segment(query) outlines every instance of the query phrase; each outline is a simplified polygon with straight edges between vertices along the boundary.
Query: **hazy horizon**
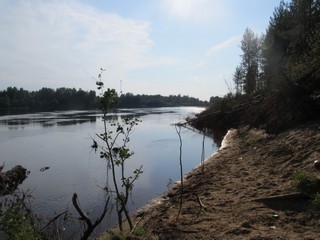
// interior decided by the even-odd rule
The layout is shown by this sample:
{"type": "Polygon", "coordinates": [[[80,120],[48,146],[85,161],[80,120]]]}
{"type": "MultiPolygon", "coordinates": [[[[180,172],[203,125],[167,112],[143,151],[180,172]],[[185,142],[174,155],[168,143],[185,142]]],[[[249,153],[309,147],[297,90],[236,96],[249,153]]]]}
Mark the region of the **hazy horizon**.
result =
{"type": "Polygon", "coordinates": [[[208,101],[211,96],[222,96],[226,94],[236,66],[239,65],[241,52],[239,46],[244,30],[248,27],[258,34],[264,33],[275,7],[279,6],[280,0],[178,0],[172,1],[166,0],[152,1],[143,0],[133,3],[129,0],[119,1],[114,0],[102,1],[71,1],[55,0],[45,1],[27,0],[13,1],[5,0],[0,2],[0,31],[1,37],[0,52],[2,59],[0,66],[0,89],[5,89],[10,86],[30,90],[38,90],[44,87],[56,89],[62,87],[89,90],[95,90],[95,78],[99,73],[99,68],[105,68],[103,79],[107,86],[120,90],[120,81],[123,93],[144,94],[150,95],[159,94],[165,96],[182,94],[208,101]]]}

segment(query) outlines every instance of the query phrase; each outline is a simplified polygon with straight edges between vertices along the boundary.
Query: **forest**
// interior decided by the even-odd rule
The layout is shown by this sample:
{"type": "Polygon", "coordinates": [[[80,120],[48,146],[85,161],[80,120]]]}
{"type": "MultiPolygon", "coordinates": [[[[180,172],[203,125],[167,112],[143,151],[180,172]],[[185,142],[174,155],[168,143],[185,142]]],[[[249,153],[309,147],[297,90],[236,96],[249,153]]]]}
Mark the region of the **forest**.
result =
{"type": "Polygon", "coordinates": [[[205,128],[221,130],[226,130],[230,128],[236,128],[242,125],[263,128],[270,132],[279,132],[304,122],[319,119],[320,115],[320,30],[320,0],[294,0],[289,3],[282,1],[275,10],[264,35],[259,36],[249,28],[245,30],[240,45],[242,51],[241,60],[233,75],[234,88],[230,89],[230,92],[194,120],[193,125],[201,129],[205,128]]]}
{"type": "MultiPolygon", "coordinates": [[[[12,110],[33,111],[43,111],[66,110],[79,110],[98,109],[100,104],[100,97],[96,95],[96,91],[85,91],[81,89],[77,90],[74,88],[59,88],[55,90],[48,88],[42,88],[37,91],[28,91],[21,88],[19,89],[15,87],[9,87],[5,90],[0,91],[0,111],[12,110]]],[[[155,107],[189,106],[204,106],[208,105],[208,101],[200,101],[199,99],[187,96],[175,95],[166,96],[156,95],[135,95],[131,93],[127,93],[125,94],[121,94],[118,98],[118,103],[115,107],[124,108],[155,107]]],[[[214,96],[211,101],[215,100],[214,96]]]]}
{"type": "Polygon", "coordinates": [[[265,90],[269,90],[280,89],[292,84],[304,87],[306,91],[313,91],[319,88],[319,60],[318,58],[319,54],[320,26],[319,1],[302,0],[296,0],[289,3],[281,2],[279,7],[277,7],[270,21],[266,34],[259,36],[248,27],[245,31],[240,46],[243,53],[241,63],[236,67],[233,80],[234,80],[236,93],[241,94],[250,94],[265,90]]]}

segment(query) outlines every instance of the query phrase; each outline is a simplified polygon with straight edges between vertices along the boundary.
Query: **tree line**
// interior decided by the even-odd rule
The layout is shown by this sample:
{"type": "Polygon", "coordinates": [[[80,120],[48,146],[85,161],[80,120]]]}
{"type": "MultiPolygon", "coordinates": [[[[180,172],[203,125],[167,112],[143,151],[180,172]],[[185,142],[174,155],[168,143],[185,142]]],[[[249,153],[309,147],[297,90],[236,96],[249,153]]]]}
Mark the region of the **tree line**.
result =
{"type": "MultiPolygon", "coordinates": [[[[0,91],[0,110],[13,109],[28,111],[43,111],[66,110],[99,109],[101,100],[99,96],[97,96],[95,91],[85,91],[81,89],[76,90],[75,88],[59,88],[55,90],[48,88],[42,88],[37,91],[28,91],[21,88],[19,89],[15,87],[9,87],[5,90],[0,91]]],[[[197,98],[187,96],[175,95],[166,96],[156,95],[135,95],[131,93],[121,94],[117,99],[117,103],[116,107],[122,108],[155,107],[189,106],[203,106],[208,105],[208,101],[202,101],[197,98]]]]}
{"type": "Polygon", "coordinates": [[[237,94],[253,94],[257,92],[281,89],[290,85],[300,86],[312,93],[320,90],[319,84],[320,70],[320,0],[293,0],[288,3],[281,1],[280,5],[276,8],[270,20],[266,33],[259,36],[248,27],[245,31],[240,46],[242,52],[240,64],[236,68],[233,77],[233,81],[235,85],[235,90],[237,94]]]}
{"type": "Polygon", "coordinates": [[[96,105],[96,95],[95,91],[86,91],[67,88],[59,88],[55,90],[48,88],[42,88],[37,91],[27,91],[22,88],[18,89],[15,87],[8,87],[6,90],[0,91],[0,109],[17,109],[35,111],[51,111],[55,110],[78,109],[93,109],[96,105]]]}
{"type": "Polygon", "coordinates": [[[157,94],[159,95],[144,95],[146,94],[139,95],[135,95],[131,93],[125,93],[127,94],[123,94],[119,97],[117,106],[122,108],[139,107],[163,107],[186,106],[207,106],[209,102],[199,100],[198,98],[190,97],[186,95],[181,96],[180,94],[178,95],[174,95],[164,96],[157,94]]]}

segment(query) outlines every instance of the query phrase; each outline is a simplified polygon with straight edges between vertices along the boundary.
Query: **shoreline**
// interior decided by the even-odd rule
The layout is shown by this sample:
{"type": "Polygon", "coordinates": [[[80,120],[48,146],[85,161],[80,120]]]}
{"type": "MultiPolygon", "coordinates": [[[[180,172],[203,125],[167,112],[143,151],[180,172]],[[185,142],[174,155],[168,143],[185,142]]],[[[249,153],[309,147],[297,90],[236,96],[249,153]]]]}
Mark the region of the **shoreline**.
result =
{"type": "MultiPolygon", "coordinates": [[[[181,184],[180,180],[176,180],[173,185],[160,195],[159,196],[154,198],[149,201],[142,207],[136,211],[137,212],[132,215],[134,216],[143,214],[153,207],[155,207],[160,204],[167,198],[167,194],[174,189],[179,189],[181,185],[181,184]]],[[[221,150],[227,147],[232,144],[232,134],[235,134],[236,129],[230,129],[226,134],[222,140],[220,148],[211,155],[204,160],[203,164],[205,165],[210,161],[214,161],[214,158],[217,153],[221,150]]],[[[202,164],[200,163],[188,172],[184,174],[184,183],[197,171],[202,167],[202,164]]]]}
{"type": "Polygon", "coordinates": [[[132,220],[145,230],[145,239],[155,240],[164,239],[232,239],[258,240],[265,239],[319,239],[320,233],[320,211],[313,206],[307,199],[280,199],[272,197],[296,192],[293,182],[294,177],[297,172],[303,170],[311,172],[316,172],[313,166],[314,161],[320,159],[320,122],[301,126],[276,135],[268,135],[262,130],[244,128],[231,130],[225,144],[205,161],[204,171],[198,166],[185,175],[181,212],[179,216],[180,188],[177,183],[161,196],[152,200],[150,204],[142,208],[134,215],[132,220]],[[257,201],[262,198],[270,199],[265,202],[257,201]]]}

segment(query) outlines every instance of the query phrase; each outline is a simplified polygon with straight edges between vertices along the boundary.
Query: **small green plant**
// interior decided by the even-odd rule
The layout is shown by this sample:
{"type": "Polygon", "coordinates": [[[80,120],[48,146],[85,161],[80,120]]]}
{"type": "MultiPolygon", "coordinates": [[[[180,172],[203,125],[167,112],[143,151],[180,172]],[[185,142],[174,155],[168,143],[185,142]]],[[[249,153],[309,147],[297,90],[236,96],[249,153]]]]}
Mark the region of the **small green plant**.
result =
{"type": "Polygon", "coordinates": [[[147,239],[146,235],[146,231],[143,227],[139,226],[135,226],[135,228],[130,231],[132,232],[121,231],[119,232],[111,231],[104,235],[101,239],[106,240],[143,240],[147,239]]]}
{"type": "Polygon", "coordinates": [[[117,232],[111,231],[109,232],[105,235],[104,236],[102,239],[105,240],[125,240],[127,238],[127,234],[123,231],[117,232]]]}
{"type": "Polygon", "coordinates": [[[136,226],[132,233],[132,235],[142,238],[144,238],[146,235],[146,231],[143,227],[139,226],[136,226]]]}
{"type": "Polygon", "coordinates": [[[320,192],[317,192],[314,196],[313,203],[317,208],[320,208],[320,192]]]}
{"type": "Polygon", "coordinates": [[[259,141],[255,139],[249,139],[245,141],[245,145],[247,146],[251,146],[257,143],[259,141]]]}
{"type": "Polygon", "coordinates": [[[31,210],[27,206],[27,200],[30,196],[24,193],[15,193],[11,196],[7,196],[1,200],[0,217],[0,229],[8,235],[9,239],[16,240],[24,239],[28,240],[41,239],[46,239],[45,235],[41,227],[37,223],[35,218],[32,214],[31,210]]]}
{"type": "Polygon", "coordinates": [[[314,197],[315,194],[319,192],[320,192],[320,180],[315,174],[308,172],[304,171],[300,171],[295,175],[294,180],[295,185],[298,191],[302,193],[311,197],[314,197]]]}
{"type": "Polygon", "coordinates": [[[265,138],[265,136],[263,135],[256,135],[258,136],[253,136],[250,138],[246,139],[244,143],[245,143],[246,146],[252,146],[262,143],[265,138]]]}

